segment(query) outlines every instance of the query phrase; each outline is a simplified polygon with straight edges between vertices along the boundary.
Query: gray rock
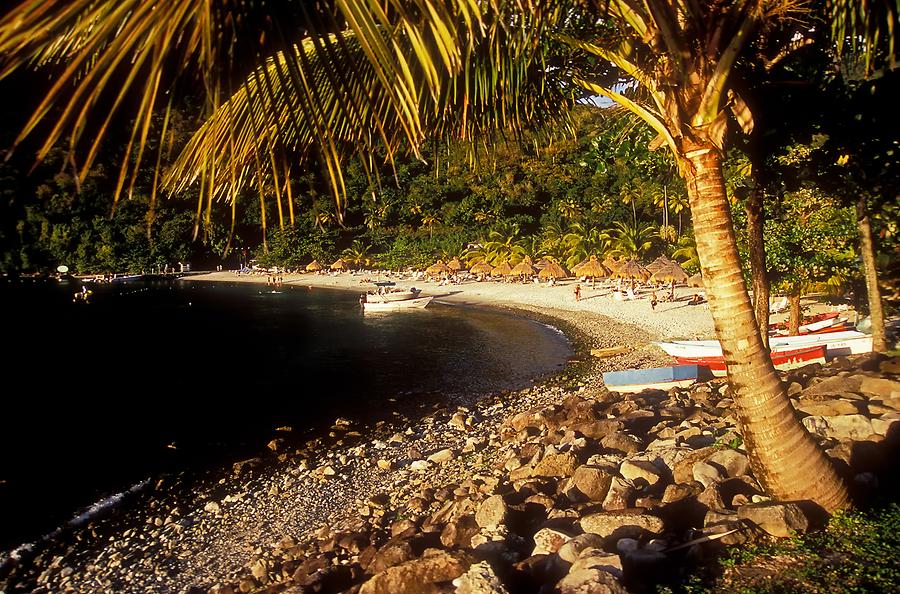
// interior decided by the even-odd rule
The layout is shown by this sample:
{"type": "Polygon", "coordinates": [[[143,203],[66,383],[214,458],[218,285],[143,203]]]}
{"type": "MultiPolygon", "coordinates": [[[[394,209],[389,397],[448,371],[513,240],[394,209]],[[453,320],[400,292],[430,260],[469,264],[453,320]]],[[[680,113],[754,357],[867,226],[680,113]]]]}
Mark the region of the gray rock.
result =
{"type": "Polygon", "coordinates": [[[604,546],[604,540],[602,536],[590,533],[586,533],[576,536],[561,546],[557,552],[562,559],[570,563],[574,563],[579,557],[584,550],[593,548],[600,549],[604,546]]]}
{"type": "Polygon", "coordinates": [[[597,558],[597,567],[586,567],[571,571],[557,583],[556,590],[561,594],[627,594],[627,590],[621,586],[614,576],[602,568],[602,558],[597,558]]]}
{"type": "Polygon", "coordinates": [[[507,594],[507,591],[497,577],[489,563],[482,561],[482,562],[474,564],[461,576],[452,581],[456,594],[507,594]]]}
{"type": "Polygon", "coordinates": [[[576,489],[591,501],[602,502],[606,497],[610,489],[610,486],[614,477],[611,473],[601,468],[583,465],[576,468],[572,480],[576,489]]]}
{"type": "Polygon", "coordinates": [[[478,526],[485,528],[494,528],[503,523],[506,517],[507,511],[507,507],[501,495],[493,495],[482,502],[477,511],[475,517],[478,526]]]}
{"type": "Polygon", "coordinates": [[[582,517],[579,523],[583,531],[596,534],[605,538],[615,534],[618,538],[628,537],[637,538],[645,533],[660,534],[664,528],[663,522],[660,518],[644,513],[639,508],[619,511],[604,511],[582,517]]]}
{"type": "Polygon", "coordinates": [[[564,545],[572,539],[572,536],[550,528],[541,528],[534,536],[535,546],[531,554],[533,555],[546,554],[551,554],[555,553],[564,545]]]}
{"type": "Polygon", "coordinates": [[[569,452],[555,454],[548,454],[543,457],[532,472],[532,476],[559,477],[568,477],[573,475],[577,466],[578,462],[574,455],[569,452]]]}
{"type": "Polygon", "coordinates": [[[619,470],[623,478],[630,481],[634,484],[637,485],[643,482],[653,487],[663,479],[658,468],[651,462],[644,460],[624,460],[619,470]]]}
{"type": "Polygon", "coordinates": [[[811,432],[826,438],[860,440],[865,439],[874,433],[872,423],[866,416],[859,414],[834,416],[810,416],[802,419],[804,426],[811,432]]]}
{"type": "Polygon", "coordinates": [[[767,533],[775,537],[786,538],[806,532],[810,523],[799,506],[793,503],[771,502],[766,502],[742,506],[737,509],[737,514],[740,519],[747,520],[758,526],[767,533]]]}
{"type": "Polygon", "coordinates": [[[411,560],[378,573],[362,585],[359,594],[417,594],[437,592],[436,584],[452,581],[465,573],[471,564],[471,558],[461,553],[453,553],[429,548],[421,558],[411,560]]]}
{"type": "Polygon", "coordinates": [[[866,394],[883,398],[900,398],[900,381],[884,378],[861,376],[861,380],[860,391],[866,394]]]}
{"type": "Polygon", "coordinates": [[[606,510],[621,510],[630,507],[635,497],[635,490],[633,486],[624,479],[620,477],[614,477],[610,485],[609,491],[603,502],[603,508],[606,510]]]}
{"type": "Polygon", "coordinates": [[[447,448],[438,451],[428,456],[427,460],[434,463],[441,464],[451,461],[456,456],[456,452],[452,448],[447,448]]]}
{"type": "Polygon", "coordinates": [[[721,481],[725,478],[719,468],[704,461],[694,463],[693,470],[693,476],[694,480],[702,484],[706,488],[721,481]]]}
{"type": "Polygon", "coordinates": [[[795,408],[802,413],[813,416],[829,416],[855,414],[859,412],[858,407],[849,401],[840,399],[820,400],[802,400],[798,402],[795,408]]]}
{"type": "Polygon", "coordinates": [[[724,476],[728,478],[733,478],[747,474],[750,468],[749,458],[746,455],[731,448],[718,451],[711,455],[705,462],[718,467],[724,471],[724,476]]]}

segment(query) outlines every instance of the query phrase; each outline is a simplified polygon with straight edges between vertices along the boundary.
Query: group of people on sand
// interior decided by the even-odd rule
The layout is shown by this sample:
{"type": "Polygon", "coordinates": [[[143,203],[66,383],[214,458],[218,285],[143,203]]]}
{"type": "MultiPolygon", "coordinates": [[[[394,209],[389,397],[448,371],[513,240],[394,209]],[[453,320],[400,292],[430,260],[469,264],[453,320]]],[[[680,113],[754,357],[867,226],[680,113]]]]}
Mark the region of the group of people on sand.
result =
{"type": "Polygon", "coordinates": [[[267,279],[266,284],[272,286],[282,286],[284,281],[282,273],[277,273],[271,274],[271,273],[267,275],[267,279]]]}

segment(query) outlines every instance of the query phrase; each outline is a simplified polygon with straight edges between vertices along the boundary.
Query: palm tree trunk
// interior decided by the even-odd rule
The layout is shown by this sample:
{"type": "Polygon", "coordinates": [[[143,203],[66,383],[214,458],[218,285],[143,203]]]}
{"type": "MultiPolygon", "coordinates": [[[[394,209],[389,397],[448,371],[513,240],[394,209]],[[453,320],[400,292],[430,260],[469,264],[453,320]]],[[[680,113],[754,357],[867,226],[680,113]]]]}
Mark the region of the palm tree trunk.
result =
{"type": "Polygon", "coordinates": [[[885,333],[884,316],[878,280],[871,225],[865,198],[860,196],[856,205],[861,253],[867,291],[873,341],[873,351],[878,352],[883,352],[887,350],[887,345],[885,333]]]}
{"type": "Polygon", "coordinates": [[[788,294],[789,308],[789,316],[788,331],[789,335],[794,336],[798,335],[802,315],[801,304],[801,297],[800,288],[797,286],[792,286],[788,294]]]}
{"type": "Polygon", "coordinates": [[[706,146],[688,152],[689,167],[685,174],[693,218],[698,253],[711,313],[726,362],[738,417],[753,470],[764,489],[777,498],[787,500],[811,500],[830,511],[846,507],[849,503],[847,491],[831,463],[799,422],[782,383],[775,371],[767,350],[763,346],[742,274],[724,183],[721,154],[715,147],[706,146]]]}
{"type": "Polygon", "coordinates": [[[763,203],[763,190],[757,185],[751,191],[746,206],[748,243],[753,295],[753,303],[757,325],[764,346],[768,348],[768,334],[770,298],[770,285],[766,267],[766,256],[764,240],[764,227],[765,215],[763,203]]]}

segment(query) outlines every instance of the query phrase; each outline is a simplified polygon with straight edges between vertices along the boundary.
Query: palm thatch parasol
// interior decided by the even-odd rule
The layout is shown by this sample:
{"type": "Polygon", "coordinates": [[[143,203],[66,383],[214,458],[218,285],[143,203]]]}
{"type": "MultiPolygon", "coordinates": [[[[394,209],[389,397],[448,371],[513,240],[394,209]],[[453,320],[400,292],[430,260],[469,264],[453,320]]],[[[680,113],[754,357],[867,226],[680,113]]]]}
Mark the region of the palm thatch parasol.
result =
{"type": "Polygon", "coordinates": [[[579,275],[593,278],[604,277],[609,274],[609,270],[602,264],[598,260],[596,256],[591,256],[588,260],[582,263],[579,267],[578,273],[579,275]]]}
{"type": "Polygon", "coordinates": [[[333,270],[343,270],[347,268],[347,265],[342,258],[340,258],[329,266],[333,270]]]}
{"type": "Polygon", "coordinates": [[[650,280],[656,282],[668,282],[677,283],[686,282],[689,277],[680,265],[675,262],[670,262],[669,264],[659,269],[651,275],[650,280]]]}
{"type": "Polygon", "coordinates": [[[538,274],[539,279],[545,279],[549,278],[560,279],[566,278],[567,275],[565,269],[559,264],[550,260],[543,269],[542,268],[538,274]]]}
{"type": "Polygon", "coordinates": [[[646,267],[651,273],[655,273],[669,266],[673,261],[668,258],[664,255],[661,255],[646,267]]]}
{"type": "Polygon", "coordinates": [[[698,273],[692,276],[687,279],[687,283],[689,287],[703,288],[704,285],[701,273],[698,273]]]}
{"type": "Polygon", "coordinates": [[[472,266],[470,270],[471,273],[476,274],[490,274],[494,268],[487,261],[481,261],[472,266]]]}
{"type": "Polygon", "coordinates": [[[645,281],[649,279],[651,274],[647,269],[636,260],[628,260],[620,265],[617,270],[615,270],[611,276],[614,278],[619,278],[645,281]]]}
{"type": "Polygon", "coordinates": [[[504,261],[496,267],[490,273],[492,277],[507,276],[511,272],[511,268],[508,262],[504,261]]]}
{"type": "Polygon", "coordinates": [[[305,268],[307,271],[314,272],[320,271],[323,267],[315,260],[312,261],[312,262],[308,264],[305,268]]]}
{"type": "Polygon", "coordinates": [[[611,256],[607,256],[602,262],[603,266],[607,268],[610,272],[614,272],[623,264],[611,256]]]}
{"type": "Polygon", "coordinates": [[[511,276],[531,276],[535,274],[535,271],[530,258],[527,257],[518,264],[512,268],[509,274],[511,276]]]}
{"type": "Polygon", "coordinates": [[[438,260],[436,263],[426,268],[425,272],[427,275],[434,276],[446,275],[452,272],[451,268],[444,264],[442,260],[438,260]]]}
{"type": "Polygon", "coordinates": [[[462,269],[463,266],[457,257],[454,257],[447,265],[453,272],[457,272],[462,269]]]}

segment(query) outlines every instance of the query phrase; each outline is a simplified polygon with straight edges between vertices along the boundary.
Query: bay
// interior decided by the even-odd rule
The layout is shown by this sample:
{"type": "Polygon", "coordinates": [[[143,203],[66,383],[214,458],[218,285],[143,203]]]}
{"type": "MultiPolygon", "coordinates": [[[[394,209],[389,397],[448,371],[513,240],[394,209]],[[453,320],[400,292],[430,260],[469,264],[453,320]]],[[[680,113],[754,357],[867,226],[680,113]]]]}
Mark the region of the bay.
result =
{"type": "Polygon", "coordinates": [[[541,324],[500,312],[433,304],[423,311],[363,316],[354,292],[238,284],[143,282],[93,286],[89,304],[72,302],[77,283],[25,282],[0,284],[0,298],[6,312],[3,413],[0,422],[0,533],[0,548],[7,548],[51,530],[87,504],[164,471],[211,468],[260,451],[277,427],[292,427],[294,433],[325,428],[338,416],[371,423],[422,403],[465,402],[477,395],[522,387],[562,367],[572,351],[562,334],[541,324]]]}

